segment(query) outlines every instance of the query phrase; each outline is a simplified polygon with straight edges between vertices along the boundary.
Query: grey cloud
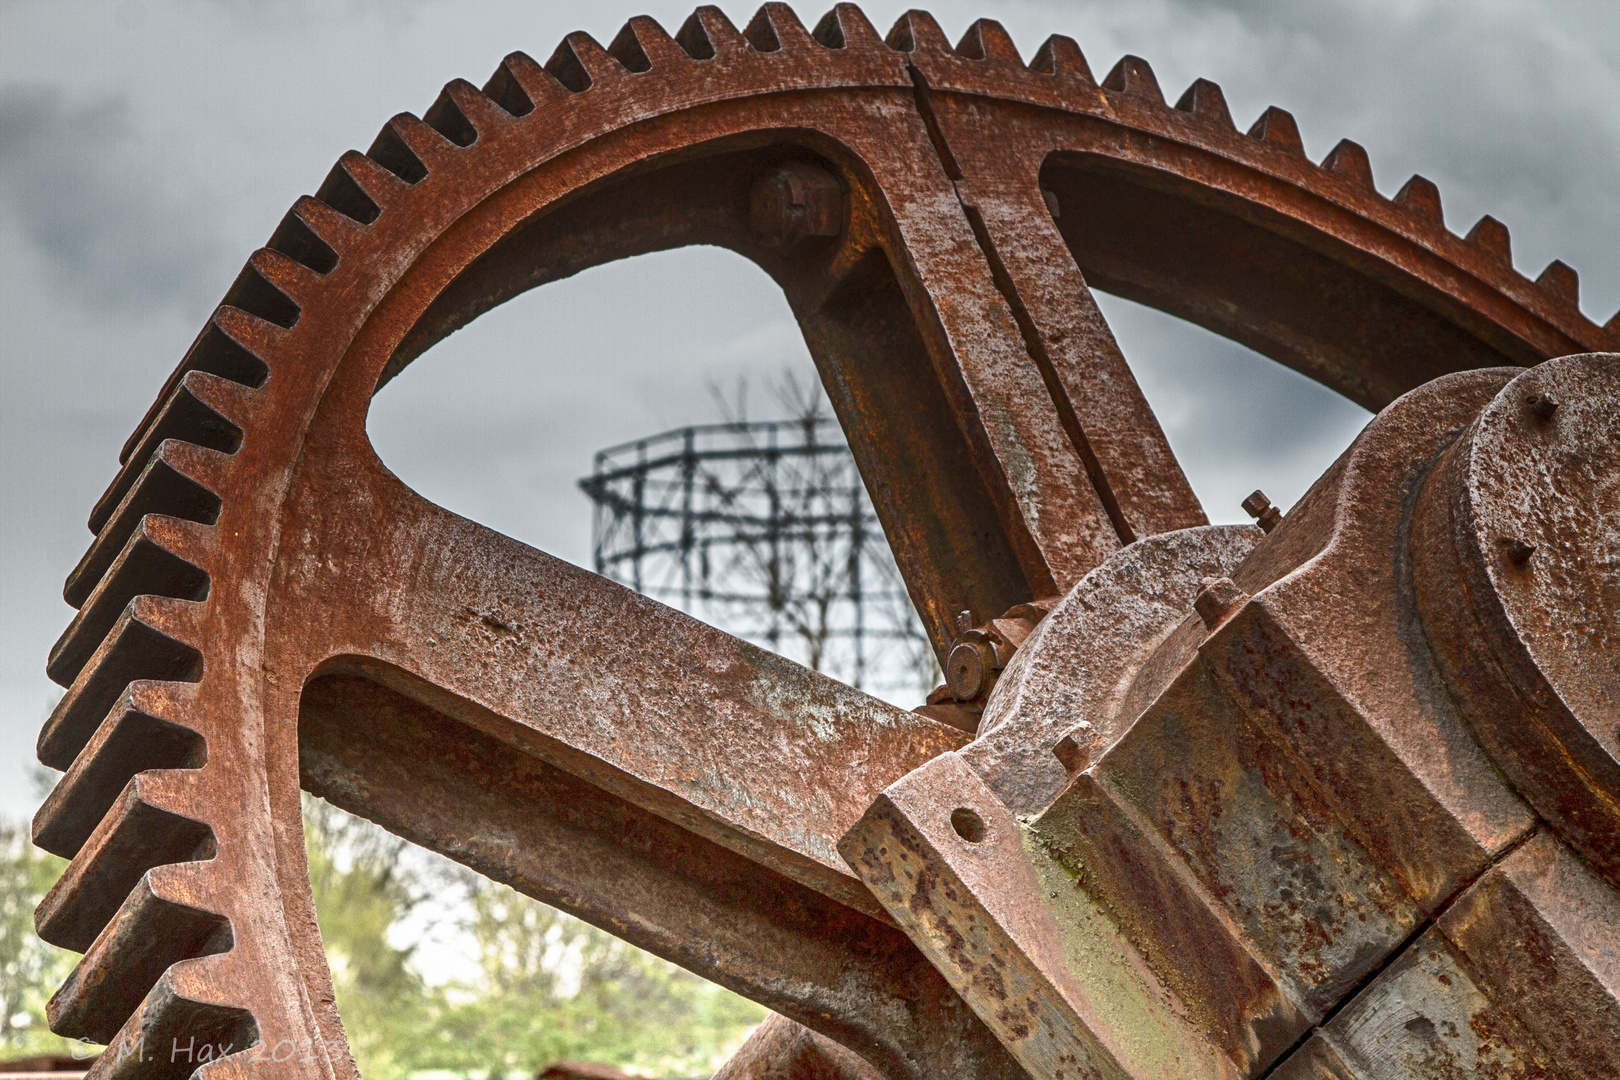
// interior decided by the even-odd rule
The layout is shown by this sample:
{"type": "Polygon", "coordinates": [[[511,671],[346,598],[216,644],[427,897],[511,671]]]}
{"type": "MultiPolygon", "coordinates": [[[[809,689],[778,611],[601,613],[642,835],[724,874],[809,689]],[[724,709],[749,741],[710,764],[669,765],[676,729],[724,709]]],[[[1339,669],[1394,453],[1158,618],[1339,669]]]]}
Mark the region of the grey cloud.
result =
{"type": "Polygon", "coordinates": [[[173,179],[157,173],[139,153],[142,143],[128,100],[120,94],[83,102],[72,101],[55,86],[14,84],[0,87],[0,209],[29,243],[51,285],[81,309],[128,313],[157,308],[176,308],[189,317],[202,317],[221,278],[225,255],[218,244],[208,204],[175,189],[173,179]]]}
{"type": "Polygon", "coordinates": [[[1351,440],[1372,415],[1336,393],[1248,349],[1194,325],[1115,296],[1103,295],[1098,299],[1177,457],[1213,521],[1245,520],[1238,508],[1239,500],[1259,486],[1282,508],[1290,507],[1351,440]]]}
{"type": "Polygon", "coordinates": [[[1449,227],[1463,234],[1486,212],[1504,221],[1515,234],[1515,265],[1532,278],[1555,257],[1584,272],[1587,313],[1602,323],[1620,302],[1620,263],[1605,246],[1620,227],[1620,203],[1611,189],[1620,164],[1620,20],[1602,17],[1593,3],[1513,3],[1413,2],[1292,4],[1274,0],[1220,0],[1185,6],[1189,19],[1214,8],[1236,18],[1263,53],[1246,66],[1240,93],[1265,96],[1296,113],[1311,153],[1319,158],[1342,136],[1367,144],[1379,186],[1390,195],[1415,171],[1440,184],[1449,227]]]}

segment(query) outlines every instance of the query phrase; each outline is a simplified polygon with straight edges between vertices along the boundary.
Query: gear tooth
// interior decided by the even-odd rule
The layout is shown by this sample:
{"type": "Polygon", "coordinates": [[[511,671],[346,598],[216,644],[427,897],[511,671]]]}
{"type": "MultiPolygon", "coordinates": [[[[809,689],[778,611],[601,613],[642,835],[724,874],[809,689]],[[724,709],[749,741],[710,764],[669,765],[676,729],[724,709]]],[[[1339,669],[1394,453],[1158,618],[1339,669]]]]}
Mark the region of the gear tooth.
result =
{"type": "Polygon", "coordinates": [[[743,37],[756,52],[773,52],[807,48],[813,43],[813,39],[790,7],[784,3],[769,0],[758,9],[743,32],[743,37]]]}
{"type": "MultiPolygon", "coordinates": [[[[267,359],[279,344],[283,329],[236,308],[222,307],[215,311],[140,423],[120,451],[119,464],[127,464],[138,448],[145,443],[157,418],[168,406],[177,386],[190,372],[199,371],[252,388],[263,386],[270,374],[267,359]]],[[[100,526],[92,524],[92,531],[99,532],[100,526]]]]}
{"type": "Polygon", "coordinates": [[[1191,84],[1176,103],[1175,109],[1193,114],[1227,129],[1237,130],[1220,85],[1200,77],[1191,84]]]}
{"type": "Polygon", "coordinates": [[[1343,138],[1323,160],[1321,167],[1345,178],[1370,191],[1375,189],[1369,158],[1365,149],[1359,144],[1343,138]]]}
{"type": "Polygon", "coordinates": [[[1573,309],[1579,309],[1579,283],[1577,271],[1560,260],[1554,260],[1547,265],[1534,282],[1548,296],[1573,309]]]}
{"type": "Polygon", "coordinates": [[[770,20],[766,6],[761,6],[743,30],[744,38],[752,49],[758,52],[774,52],[779,50],[781,45],[770,20]]]}
{"type": "Polygon", "coordinates": [[[501,112],[488,97],[466,80],[455,79],[445,85],[440,94],[421,118],[426,124],[454,145],[464,148],[474,145],[485,132],[493,131],[500,120],[501,112]]]}
{"type": "Polygon", "coordinates": [[[884,39],[886,44],[895,51],[942,55],[951,55],[953,51],[948,40],[940,26],[929,12],[913,9],[901,15],[884,39]]]}
{"type": "Polygon", "coordinates": [[[142,595],[124,612],[57,705],[39,735],[37,755],[43,765],[67,771],[126,689],[139,682],[196,682],[202,677],[203,657],[197,645],[196,606],[160,597],[142,595]]]}
{"type": "Polygon", "coordinates": [[[1127,54],[1120,59],[1101,84],[1105,90],[1141,97],[1152,103],[1163,105],[1165,101],[1155,75],[1147,61],[1139,57],[1127,54]]]}
{"type": "Polygon", "coordinates": [[[1506,226],[1498,220],[1488,214],[1481,217],[1464,239],[1486,254],[1495,261],[1508,268],[1512,267],[1510,233],[1506,226]]]}
{"type": "Polygon", "coordinates": [[[1266,109],[1247,132],[1248,136],[1261,141],[1292,154],[1304,155],[1303,143],[1294,117],[1289,112],[1272,105],[1266,109]]]}
{"type": "Polygon", "coordinates": [[[693,60],[709,60],[721,53],[732,54],[748,50],[748,45],[741,33],[726,15],[716,6],[704,5],[698,7],[677,32],[675,40],[693,60]]]}
{"type": "Polygon", "coordinates": [[[1617,310],[1613,316],[1603,325],[1603,329],[1612,337],[1620,340],[1620,310],[1617,310]]]}
{"type": "Polygon", "coordinates": [[[289,242],[284,246],[279,246],[273,241],[271,245],[303,261],[319,273],[329,273],[362,232],[360,224],[351,217],[334,209],[326,203],[312,196],[307,195],[298,197],[286,218],[298,223],[314,237],[316,242],[332,252],[331,265],[322,270],[323,257],[316,253],[299,251],[295,243],[289,242]]]}
{"type": "MultiPolygon", "coordinates": [[[[172,1061],[160,1054],[141,1054],[142,1047],[170,1047],[191,1048],[200,1052],[206,1046],[213,1060],[248,1049],[260,1042],[260,1032],[250,1010],[184,996],[177,988],[176,976],[182,971],[191,976],[213,962],[212,956],[187,962],[164,973],[109,1044],[96,1066],[97,1080],[186,1080],[198,1066],[182,1056],[172,1061]]],[[[210,1076],[215,1072],[195,1072],[198,1076],[210,1076]]]]}
{"type": "Polygon", "coordinates": [[[626,22],[612,40],[606,49],[607,54],[619,62],[621,66],[631,73],[643,73],[651,69],[653,65],[631,22],[626,22]]]}
{"type": "Polygon", "coordinates": [[[127,687],[35,815],[31,835],[36,846],[70,860],[78,853],[136,774],[152,770],[200,768],[206,761],[206,742],[199,732],[169,718],[183,710],[179,697],[190,697],[185,686],[140,682],[127,687]]]}
{"type": "Polygon", "coordinates": [[[242,438],[242,427],[237,421],[245,411],[246,402],[228,388],[242,385],[196,368],[183,371],[149,422],[143,423],[139,439],[126,457],[124,465],[96,505],[89,522],[91,531],[99,534],[160,444],[166,439],[175,438],[226,453],[234,453],[242,438]]]}
{"type": "Polygon", "coordinates": [[[410,113],[395,114],[382,129],[364,155],[407,184],[414,185],[426,178],[431,171],[430,163],[437,163],[443,156],[441,150],[449,144],[441,134],[410,113]]]}
{"type": "Polygon", "coordinates": [[[1061,35],[1052,35],[1041,45],[1029,65],[1031,70],[1041,73],[1078,79],[1088,85],[1095,85],[1095,79],[1080,48],[1074,39],[1061,35]]]}
{"type": "Polygon", "coordinates": [[[875,28],[857,6],[851,3],[838,3],[818,22],[812,34],[813,39],[824,47],[837,49],[850,48],[871,50],[883,47],[883,43],[875,28]]]}
{"type": "MultiPolygon", "coordinates": [[[[368,205],[378,208],[370,220],[375,220],[382,208],[396,201],[409,187],[410,183],[369,155],[349,150],[340,158],[335,172],[344,174],[368,205]]],[[[399,136],[386,127],[376,140],[388,144],[400,143],[399,136]]],[[[363,207],[356,203],[355,208],[363,211],[363,207]]],[[[316,198],[323,197],[318,190],[316,198]]],[[[367,225],[371,221],[361,221],[367,225]]],[[[425,166],[422,173],[425,177],[425,166]]]]}
{"type": "Polygon", "coordinates": [[[229,920],[222,915],[200,909],[168,895],[160,876],[153,874],[137,880],[102,932],[86,946],[84,956],[46,1007],[51,1029],[61,1034],[110,1044],[172,964],[229,951],[234,943],[229,920]]]}
{"type": "Polygon", "coordinates": [[[244,273],[250,270],[285,300],[284,306],[272,296],[261,297],[261,302],[266,302],[266,311],[254,311],[228,299],[226,303],[287,329],[296,323],[298,316],[320,286],[321,276],[300,261],[272,247],[267,246],[255,252],[250,258],[244,273]]]}
{"type": "Polygon", "coordinates": [[[369,225],[380,215],[380,205],[355,178],[353,171],[341,158],[339,163],[335,164],[313,196],[316,200],[360,225],[369,225]]]}
{"type": "Polygon", "coordinates": [[[212,859],[216,849],[213,830],[205,823],[166,808],[162,779],[170,773],[140,773],[131,778],[35,912],[35,924],[39,937],[53,944],[80,952],[87,951],[146,873],[159,865],[212,859]]]}
{"type": "Polygon", "coordinates": [[[1011,38],[1000,23],[993,19],[981,18],[971,24],[956,46],[956,53],[970,59],[1009,63],[1024,67],[1024,62],[1011,38]]]}
{"type": "Polygon", "coordinates": [[[544,67],[564,88],[574,94],[583,93],[597,83],[625,71],[621,63],[609,55],[592,36],[580,30],[568,34],[560,43],[544,67]]]}
{"type": "Polygon", "coordinates": [[[1403,208],[1414,217],[1440,228],[1444,228],[1443,212],[1439,190],[1433,182],[1415,173],[1402,187],[1393,199],[1394,203],[1403,208]]]}
{"type": "Polygon", "coordinates": [[[526,116],[538,109],[558,102],[570,96],[568,92],[549,71],[525,53],[519,51],[508,54],[482,91],[513,117],[526,116]]]}
{"type": "Polygon", "coordinates": [[[522,53],[514,53],[507,57],[486,82],[481,92],[511,117],[516,118],[527,115],[534,110],[534,102],[511,71],[514,58],[519,56],[533,64],[532,60],[522,53]]]}
{"type": "Polygon", "coordinates": [[[197,602],[207,598],[210,578],[202,566],[206,526],[157,515],[144,516],[51,651],[46,674],[63,687],[70,686],[111,630],[130,601],[137,595],[153,595],[197,602]]]}
{"type": "Polygon", "coordinates": [[[146,515],[159,514],[212,526],[216,522],[223,502],[213,489],[219,469],[206,456],[223,457],[214,451],[173,439],[161,443],[66,581],[63,597],[73,608],[80,608],[146,515]]]}
{"type": "Polygon", "coordinates": [[[270,359],[283,342],[286,328],[233,305],[222,305],[215,312],[188,356],[188,363],[179,378],[194,370],[253,389],[263,386],[269,377],[270,359]]]}
{"type": "Polygon", "coordinates": [[[817,23],[811,33],[812,39],[825,48],[834,49],[841,49],[845,47],[845,39],[843,29],[839,22],[836,9],[827,12],[817,23]]]}
{"type": "MultiPolygon", "coordinates": [[[[266,247],[290,258],[317,275],[324,276],[337,266],[338,257],[334,246],[323,239],[307,219],[310,207],[301,200],[283,218],[267,243],[266,247]]],[[[322,206],[313,200],[308,201],[315,206],[322,206]]]]}
{"type": "Polygon", "coordinates": [[[289,293],[289,289],[311,283],[308,272],[293,260],[269,249],[260,249],[249,260],[224,296],[222,304],[248,313],[284,329],[290,329],[296,324],[301,312],[300,306],[289,293]]]}
{"type": "Polygon", "coordinates": [[[633,73],[640,73],[659,67],[667,67],[691,59],[657,21],[648,16],[634,16],[627,21],[606,49],[625,69],[633,73]]]}

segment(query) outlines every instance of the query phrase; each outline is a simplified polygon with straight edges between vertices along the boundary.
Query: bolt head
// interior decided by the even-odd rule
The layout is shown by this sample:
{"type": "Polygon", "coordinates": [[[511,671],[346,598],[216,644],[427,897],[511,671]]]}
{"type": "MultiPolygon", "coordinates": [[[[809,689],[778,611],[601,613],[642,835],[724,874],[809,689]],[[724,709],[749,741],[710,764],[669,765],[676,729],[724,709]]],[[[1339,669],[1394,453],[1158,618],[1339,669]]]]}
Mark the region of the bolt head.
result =
{"type": "Polygon", "coordinates": [[[1083,769],[1089,762],[1089,752],[1093,748],[1094,740],[1091,736],[1091,725],[1083,723],[1077,730],[1066,735],[1053,747],[1053,752],[1071,777],[1083,769]]]}
{"type": "Polygon", "coordinates": [[[992,667],[992,659],[985,654],[990,651],[984,643],[963,642],[956,645],[948,655],[945,672],[947,683],[953,696],[959,701],[969,701],[975,699],[985,687],[992,667]]]}
{"type": "Polygon", "coordinates": [[[1254,518],[1260,518],[1271,505],[1269,499],[1262,491],[1257,489],[1244,499],[1241,504],[1244,511],[1254,518]]]}
{"type": "Polygon", "coordinates": [[[836,237],[842,233],[845,216],[843,188],[838,179],[823,168],[804,162],[792,162],[772,169],[755,182],[750,195],[750,226],[756,237],[768,247],[785,254],[813,237],[836,237]]]}
{"type": "Polygon", "coordinates": [[[1207,627],[1213,630],[1242,603],[1247,595],[1228,577],[1203,578],[1202,587],[1194,600],[1194,608],[1207,627]]]}

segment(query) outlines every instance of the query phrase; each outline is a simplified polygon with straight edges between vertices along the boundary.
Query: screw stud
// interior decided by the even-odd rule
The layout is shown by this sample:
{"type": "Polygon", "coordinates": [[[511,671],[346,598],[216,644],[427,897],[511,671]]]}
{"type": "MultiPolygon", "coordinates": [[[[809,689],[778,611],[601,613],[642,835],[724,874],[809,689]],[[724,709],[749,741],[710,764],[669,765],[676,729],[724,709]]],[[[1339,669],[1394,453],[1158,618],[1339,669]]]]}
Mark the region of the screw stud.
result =
{"type": "Polygon", "coordinates": [[[1282,521],[1282,513],[1272,505],[1268,497],[1261,490],[1257,489],[1241,502],[1242,508],[1252,517],[1257,519],[1258,526],[1268,534],[1282,521]]]}

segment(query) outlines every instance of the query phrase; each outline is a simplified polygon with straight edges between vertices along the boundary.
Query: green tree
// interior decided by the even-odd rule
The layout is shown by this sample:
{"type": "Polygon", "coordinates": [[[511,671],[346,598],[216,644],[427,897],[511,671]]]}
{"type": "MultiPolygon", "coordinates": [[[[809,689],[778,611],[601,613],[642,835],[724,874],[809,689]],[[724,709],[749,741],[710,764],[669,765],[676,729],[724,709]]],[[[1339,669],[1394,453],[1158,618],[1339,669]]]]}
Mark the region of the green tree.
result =
{"type": "MultiPolygon", "coordinates": [[[[532,1071],[558,1059],[592,1060],[668,1077],[706,1077],[767,1013],[761,1007],[579,921],[418,849],[370,824],[305,796],[305,833],[313,895],[336,995],[353,1053],[366,1080],[405,1080],[418,1070],[443,1069],[479,1076],[510,1070],[532,1071]],[[406,924],[430,893],[456,898],[452,920],[476,954],[478,977],[428,986],[412,962],[417,945],[405,937],[406,924]]],[[[0,1057],[74,1053],[75,1043],[48,1032],[44,1006],[78,958],[46,944],[33,933],[33,911],[67,863],[32,846],[26,826],[0,821],[0,1057]]]]}
{"type": "Polygon", "coordinates": [[[390,931],[422,901],[422,889],[401,858],[410,845],[373,825],[344,813],[318,799],[304,795],[305,836],[313,898],[334,987],[335,996],[356,1061],[367,1080],[391,1080],[408,1075],[408,1049],[427,1020],[427,989],[410,963],[412,946],[399,946],[390,940],[390,931]]]}
{"type": "Polygon", "coordinates": [[[463,872],[469,900],[463,926],[477,946],[483,982],[446,986],[432,1044],[424,1044],[418,1066],[469,1070],[478,1068],[531,1070],[558,1059],[582,1059],[629,1067],[661,1076],[706,1076],[766,1013],[761,1007],[579,921],[499,885],[463,872]]]}
{"type": "Polygon", "coordinates": [[[559,1059],[592,1060],[670,1077],[706,1077],[766,1014],[763,1008],[592,927],[412,846],[366,822],[305,797],[306,842],[317,914],[350,1044],[365,1080],[401,1080],[420,1070],[449,1070],[467,1075],[533,1070],[559,1059]],[[404,926],[432,893],[476,956],[478,976],[435,986],[426,984],[412,963],[417,945],[404,939],[404,926]]]}
{"type": "Polygon", "coordinates": [[[71,1055],[74,1043],[49,1032],[44,1006],[76,961],[77,955],[48,945],[34,934],[33,911],[66,866],[66,861],[33,847],[27,825],[0,821],[0,1057],[9,1058],[48,1054],[71,1055]]]}

